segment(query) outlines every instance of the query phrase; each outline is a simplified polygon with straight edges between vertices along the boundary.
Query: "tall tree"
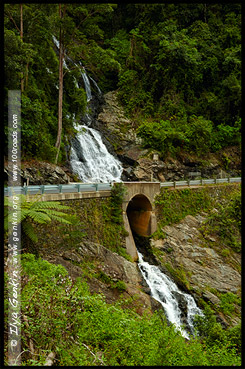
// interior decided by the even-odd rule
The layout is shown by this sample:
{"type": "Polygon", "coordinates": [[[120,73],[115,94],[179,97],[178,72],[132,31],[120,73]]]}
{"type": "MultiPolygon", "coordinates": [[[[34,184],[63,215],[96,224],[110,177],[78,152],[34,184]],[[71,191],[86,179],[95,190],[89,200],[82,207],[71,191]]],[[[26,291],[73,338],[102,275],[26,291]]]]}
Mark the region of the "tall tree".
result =
{"type": "MultiPolygon", "coordinates": [[[[58,129],[56,142],[55,146],[57,149],[57,151],[55,159],[55,164],[57,164],[59,154],[60,150],[61,141],[62,127],[62,117],[63,95],[63,74],[64,52],[64,31],[61,22],[59,32],[59,87],[58,108],[58,129]]],[[[59,4],[59,17],[61,21],[64,17],[66,9],[66,5],[63,6],[63,10],[61,4],[59,4]]]]}

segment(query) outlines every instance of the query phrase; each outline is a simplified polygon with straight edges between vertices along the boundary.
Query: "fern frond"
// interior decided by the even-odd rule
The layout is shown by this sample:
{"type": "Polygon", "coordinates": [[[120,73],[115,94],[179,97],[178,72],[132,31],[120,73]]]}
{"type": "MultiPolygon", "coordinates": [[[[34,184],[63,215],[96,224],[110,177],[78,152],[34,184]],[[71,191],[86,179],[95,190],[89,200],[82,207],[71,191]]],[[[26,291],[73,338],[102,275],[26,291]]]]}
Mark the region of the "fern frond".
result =
{"type": "Polygon", "coordinates": [[[46,201],[47,202],[42,201],[44,202],[37,202],[33,203],[33,209],[54,209],[63,210],[67,210],[71,207],[64,205],[62,205],[58,202],[53,202],[55,201],[50,202],[46,201]]]}
{"type": "Polygon", "coordinates": [[[33,227],[29,222],[25,221],[22,224],[23,231],[29,239],[30,238],[34,243],[38,242],[38,238],[35,232],[33,227]]]}
{"type": "Polygon", "coordinates": [[[32,219],[34,222],[41,223],[46,223],[51,221],[51,218],[46,214],[39,211],[40,212],[34,212],[36,211],[29,210],[28,213],[28,217],[32,219]]]}
{"type": "Polygon", "coordinates": [[[43,209],[42,211],[45,211],[46,215],[47,213],[53,220],[53,216],[56,216],[61,217],[67,220],[68,221],[70,221],[70,224],[73,224],[79,220],[77,216],[73,214],[70,214],[62,212],[56,210],[46,209],[45,210],[43,209]]]}
{"type": "Polygon", "coordinates": [[[28,211],[23,209],[19,209],[18,211],[12,211],[8,213],[9,214],[5,216],[6,221],[10,223],[15,222],[19,223],[23,221],[26,218],[27,214],[28,211]],[[14,216],[15,213],[18,216],[14,216]]]}
{"type": "Polygon", "coordinates": [[[43,209],[41,210],[40,208],[40,212],[41,212],[45,213],[51,217],[54,215],[60,216],[62,217],[66,217],[67,214],[63,212],[51,209],[43,209]]]}
{"type": "Polygon", "coordinates": [[[53,220],[57,220],[58,222],[68,224],[73,224],[71,222],[62,217],[61,217],[54,215],[52,217],[53,220]]]}

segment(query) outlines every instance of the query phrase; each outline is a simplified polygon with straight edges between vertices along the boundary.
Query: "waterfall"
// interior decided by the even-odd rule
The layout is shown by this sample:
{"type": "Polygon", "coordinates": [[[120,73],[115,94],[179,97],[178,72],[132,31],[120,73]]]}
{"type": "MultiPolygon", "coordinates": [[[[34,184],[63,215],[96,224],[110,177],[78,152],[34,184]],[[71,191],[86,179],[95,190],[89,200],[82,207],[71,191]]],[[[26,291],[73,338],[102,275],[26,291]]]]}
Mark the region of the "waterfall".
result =
{"type": "Polygon", "coordinates": [[[83,182],[113,182],[111,181],[119,182],[122,171],[120,163],[108,152],[106,147],[102,141],[99,132],[85,125],[75,125],[75,128],[79,131],[73,142],[71,149],[70,162],[74,173],[76,173],[83,182]]]}
{"type": "MultiPolygon", "coordinates": [[[[70,159],[70,164],[72,168],[73,172],[77,174],[81,181],[86,182],[117,182],[121,181],[122,167],[120,162],[112,155],[108,151],[102,140],[100,133],[90,127],[92,120],[87,107],[84,117],[85,125],[79,125],[74,122],[74,127],[78,132],[72,143],[70,159]]],[[[88,102],[91,104],[92,96],[90,82],[84,67],[79,63],[82,69],[81,74],[83,79],[88,102]]],[[[101,92],[95,81],[91,79],[100,93],[101,92]]]]}
{"type": "MultiPolygon", "coordinates": [[[[73,120],[73,126],[78,131],[76,136],[72,141],[70,157],[70,164],[74,173],[78,175],[79,179],[84,182],[117,182],[121,181],[121,176],[123,169],[119,160],[114,157],[108,151],[102,140],[100,133],[90,127],[92,120],[87,105],[87,108],[83,118],[84,125],[79,125],[73,120]]],[[[87,76],[85,69],[80,61],[78,66],[65,52],[64,66],[69,70],[69,69],[65,61],[65,58],[72,64],[81,70],[81,75],[83,80],[88,103],[92,104],[92,95],[89,77],[97,89],[99,94],[102,94],[96,82],[92,78],[87,76]]],[[[60,46],[59,42],[53,34],[52,39],[58,50],[60,46]]],[[[79,87],[78,81],[75,78],[75,83],[78,89],[79,87]]]]}
{"type": "Polygon", "coordinates": [[[138,263],[139,268],[143,277],[150,289],[152,297],[161,303],[166,314],[168,321],[174,324],[177,330],[179,330],[184,337],[190,339],[188,331],[192,334],[194,334],[194,329],[193,320],[196,315],[203,315],[202,311],[198,308],[194,299],[192,296],[186,293],[182,292],[172,280],[162,272],[160,271],[159,267],[150,264],[144,260],[142,254],[138,251],[139,260],[138,263]],[[180,309],[178,301],[181,301],[185,307],[187,312],[185,322],[187,326],[187,330],[183,325],[183,311],[180,309]]]}
{"type": "Polygon", "coordinates": [[[88,102],[92,99],[91,87],[90,84],[89,79],[85,71],[85,69],[81,64],[82,63],[78,63],[81,65],[82,71],[82,73],[81,73],[84,83],[87,99],[87,103],[88,102]]]}

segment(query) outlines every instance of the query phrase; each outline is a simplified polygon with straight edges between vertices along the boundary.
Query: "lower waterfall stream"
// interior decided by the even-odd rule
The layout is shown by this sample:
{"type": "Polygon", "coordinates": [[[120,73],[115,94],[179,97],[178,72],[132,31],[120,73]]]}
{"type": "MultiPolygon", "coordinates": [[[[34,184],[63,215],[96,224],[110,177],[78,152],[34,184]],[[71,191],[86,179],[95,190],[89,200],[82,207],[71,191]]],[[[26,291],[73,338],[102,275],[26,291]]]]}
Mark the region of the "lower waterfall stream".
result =
{"type": "Polygon", "coordinates": [[[194,299],[190,294],[181,291],[171,279],[160,270],[158,266],[150,264],[143,259],[143,255],[137,250],[139,258],[138,263],[139,268],[144,279],[151,291],[151,296],[159,302],[162,306],[169,322],[174,324],[176,327],[186,339],[190,339],[190,334],[194,336],[194,327],[193,322],[195,315],[203,315],[202,311],[198,308],[194,299]],[[186,315],[181,309],[177,300],[182,301],[182,305],[185,305],[186,315]]]}
{"type": "MultiPolygon", "coordinates": [[[[74,173],[76,173],[82,182],[89,182],[93,183],[104,182],[120,182],[123,168],[119,160],[109,153],[105,145],[99,132],[90,127],[91,121],[88,106],[84,116],[84,124],[78,124],[74,121],[74,127],[77,131],[77,135],[72,141],[70,157],[70,164],[74,173]]],[[[139,258],[138,265],[142,275],[151,292],[152,297],[156,299],[162,306],[169,322],[174,324],[184,337],[187,339],[194,334],[194,329],[193,320],[196,315],[203,315],[202,311],[198,308],[193,297],[186,293],[182,292],[172,280],[162,272],[158,266],[150,264],[144,260],[141,252],[137,250],[139,258]]],[[[87,102],[91,104],[93,101],[89,79],[84,68],[80,63],[82,76],[87,97],[87,102]]],[[[101,93],[95,81],[91,79],[95,84],[100,94],[101,93]]]]}

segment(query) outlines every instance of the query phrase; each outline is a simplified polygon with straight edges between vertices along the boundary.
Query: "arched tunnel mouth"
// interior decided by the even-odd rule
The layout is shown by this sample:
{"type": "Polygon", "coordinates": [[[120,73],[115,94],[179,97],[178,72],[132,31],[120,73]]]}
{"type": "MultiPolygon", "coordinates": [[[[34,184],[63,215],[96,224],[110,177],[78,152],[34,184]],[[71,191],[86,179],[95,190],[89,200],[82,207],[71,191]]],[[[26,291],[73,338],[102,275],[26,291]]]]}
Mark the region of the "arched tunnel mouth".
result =
{"type": "Polygon", "coordinates": [[[149,236],[152,234],[151,219],[153,209],[151,203],[148,198],[144,195],[139,194],[133,197],[128,204],[126,211],[129,223],[137,250],[139,251],[144,255],[144,259],[152,264],[157,265],[156,261],[151,249],[149,236]]]}
{"type": "Polygon", "coordinates": [[[140,236],[150,236],[151,232],[151,223],[152,207],[151,203],[148,198],[144,195],[138,194],[133,197],[129,202],[126,211],[130,226],[132,231],[140,236]]]}

